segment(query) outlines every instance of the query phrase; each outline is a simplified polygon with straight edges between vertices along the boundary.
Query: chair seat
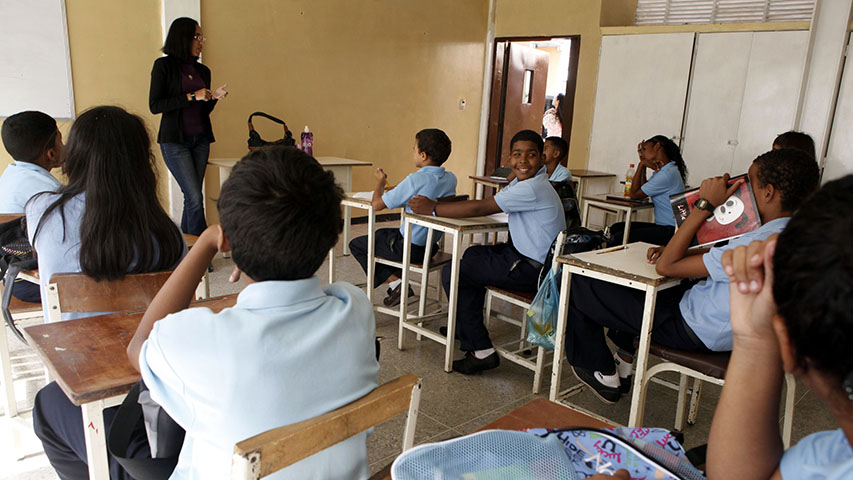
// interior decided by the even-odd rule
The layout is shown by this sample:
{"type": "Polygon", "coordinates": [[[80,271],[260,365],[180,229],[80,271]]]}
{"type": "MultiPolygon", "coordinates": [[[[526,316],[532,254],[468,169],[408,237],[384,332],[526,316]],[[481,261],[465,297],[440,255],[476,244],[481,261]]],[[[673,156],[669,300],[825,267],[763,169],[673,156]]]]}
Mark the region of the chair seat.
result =
{"type": "Polygon", "coordinates": [[[487,289],[493,292],[498,293],[503,295],[525,303],[530,304],[534,299],[537,293],[538,292],[524,292],[513,290],[502,289],[497,287],[492,286],[488,286],[487,289]]]}
{"type": "MultiPolygon", "coordinates": [[[[430,262],[430,270],[433,270],[446,264],[452,260],[452,255],[445,252],[440,252],[433,256],[430,262]]],[[[389,260],[384,258],[376,257],[375,259],[376,263],[379,263],[392,266],[399,268],[402,268],[402,262],[389,260]]],[[[417,269],[423,269],[423,262],[410,262],[410,267],[417,269]]]]}
{"type": "Polygon", "coordinates": [[[12,296],[10,303],[9,311],[13,316],[22,314],[40,312],[42,311],[42,307],[41,303],[25,302],[16,298],[12,296]]]}
{"type": "Polygon", "coordinates": [[[674,349],[652,343],[649,349],[650,353],[663,359],[686,367],[712,377],[720,379],[724,379],[727,367],[730,357],[730,352],[694,352],[683,350],[674,349]]]}

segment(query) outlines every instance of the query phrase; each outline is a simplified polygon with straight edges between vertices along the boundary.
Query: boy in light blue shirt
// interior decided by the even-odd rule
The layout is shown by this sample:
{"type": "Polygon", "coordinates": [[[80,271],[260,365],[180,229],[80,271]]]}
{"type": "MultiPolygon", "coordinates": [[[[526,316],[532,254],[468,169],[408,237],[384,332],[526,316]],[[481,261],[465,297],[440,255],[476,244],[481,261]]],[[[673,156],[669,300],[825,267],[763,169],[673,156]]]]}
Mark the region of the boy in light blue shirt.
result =
{"type": "MultiPolygon", "coordinates": [[[[423,195],[432,198],[440,198],[456,195],[457,180],[454,174],[445,170],[442,166],[451,154],[451,141],[444,132],[438,129],[423,129],[416,134],[413,149],[413,162],[418,170],[408,176],[396,186],[386,191],[387,176],[382,168],[376,168],[375,177],[377,182],[373,194],[372,203],[375,211],[398,208],[406,206],[406,211],[412,213],[411,209],[406,205],[409,199],[417,195],[423,195]]],[[[376,257],[397,261],[402,261],[405,228],[402,224],[399,229],[387,228],[377,230],[374,235],[374,253],[376,257]]],[[[390,307],[398,305],[401,297],[400,286],[400,270],[384,264],[376,263],[373,289],[387,281],[391,281],[383,304],[390,307]]],[[[420,226],[412,226],[412,236],[411,261],[421,263],[425,253],[428,228],[420,226]]],[[[368,235],[354,238],[350,243],[350,251],[366,273],[368,267],[367,263],[368,235]]],[[[431,256],[438,253],[438,242],[442,235],[438,233],[433,236],[435,242],[430,251],[431,256]]],[[[410,286],[408,296],[414,296],[410,286]]]]}
{"type": "MultiPolygon", "coordinates": [[[[461,260],[458,293],[456,332],[461,341],[461,349],[467,353],[464,358],[453,362],[453,370],[465,374],[471,374],[498,367],[500,361],[483,322],[483,307],[487,285],[524,292],[535,292],[538,287],[538,277],[550,247],[556,237],[566,226],[562,202],[545,175],[538,174],[543,158],[543,141],[537,132],[522,130],[511,139],[509,164],[518,181],[506,187],[492,198],[440,204],[434,199],[418,195],[408,202],[414,213],[451,217],[481,216],[504,212],[509,213],[509,230],[511,243],[468,247],[461,260]]],[[[442,284],[449,297],[451,264],[442,270],[442,284]]]]}
{"type": "MultiPolygon", "coordinates": [[[[763,226],[732,241],[726,247],[706,249],[688,249],[696,232],[713,213],[715,207],[725,202],[741,186],[742,180],[728,187],[729,174],[704,180],[699,191],[700,199],[665,248],[657,247],[648,250],[649,262],[657,262],[656,271],[663,276],[688,279],[705,278],[697,283],[687,282],[657,293],[652,341],[670,348],[692,351],[730,351],[732,346],[732,333],[729,322],[729,278],[720,266],[720,259],[725,251],[756,240],[762,240],[784,228],[790,216],[817,187],[819,173],[815,160],[800,150],[786,149],[769,151],[755,159],[748,172],[756,203],[763,226]]],[[[642,291],[582,276],[572,276],[566,336],[566,354],[575,374],[602,402],[614,404],[630,387],[634,339],[639,336],[642,321],[645,295],[642,291]],[[619,349],[615,356],[605,342],[604,328],[609,328],[608,336],[619,349]]]]}
{"type": "MultiPolygon", "coordinates": [[[[208,227],[152,302],[128,347],[128,360],[139,370],[153,398],[187,433],[172,479],[229,479],[234,443],[276,427],[292,424],[324,414],[362,397],[377,386],[378,365],[374,346],[374,313],[364,293],[349,283],[337,283],[324,287],[315,274],[342,229],[340,202],[343,194],[332,176],[307,154],[289,147],[274,146],[251,151],[235,167],[223,187],[218,204],[222,225],[208,227]],[[205,308],[187,309],[199,280],[215,254],[229,250],[246,284],[234,307],[217,313],[205,308]]],[[[361,434],[264,478],[367,478],[365,435],[361,434]]]]}
{"type": "Polygon", "coordinates": [[[22,214],[29,199],[37,193],[56,191],[62,184],[50,174],[50,170],[61,165],[62,137],[53,118],[41,112],[35,111],[25,111],[10,116],[3,123],[0,133],[4,146],[15,162],[7,167],[0,178],[0,214],[22,214]]]}
{"type": "Polygon", "coordinates": [[[543,154],[544,163],[550,182],[559,182],[566,181],[571,182],[573,178],[569,169],[562,165],[568,154],[568,144],[564,138],[553,136],[545,139],[543,154]]]}

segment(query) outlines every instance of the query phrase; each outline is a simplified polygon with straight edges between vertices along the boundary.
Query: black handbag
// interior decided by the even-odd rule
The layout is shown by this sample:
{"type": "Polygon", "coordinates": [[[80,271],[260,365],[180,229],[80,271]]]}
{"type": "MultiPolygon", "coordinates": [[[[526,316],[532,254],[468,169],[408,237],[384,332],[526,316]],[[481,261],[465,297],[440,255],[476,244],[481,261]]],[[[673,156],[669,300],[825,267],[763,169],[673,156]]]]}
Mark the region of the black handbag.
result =
{"type": "Polygon", "coordinates": [[[16,337],[24,343],[27,343],[11,315],[10,308],[11,300],[15,282],[20,271],[37,269],[38,263],[31,245],[27,236],[26,216],[13,220],[0,225],[0,271],[3,277],[3,290],[0,305],[4,319],[16,337]]]}
{"type": "Polygon", "coordinates": [[[248,146],[249,150],[254,150],[261,147],[269,145],[274,145],[295,146],[295,141],[291,132],[284,121],[263,112],[253,112],[248,118],[248,125],[249,133],[248,146]],[[262,116],[274,122],[282,125],[284,133],[283,138],[275,141],[267,141],[261,138],[261,137],[254,128],[252,120],[253,116],[262,116]]]}

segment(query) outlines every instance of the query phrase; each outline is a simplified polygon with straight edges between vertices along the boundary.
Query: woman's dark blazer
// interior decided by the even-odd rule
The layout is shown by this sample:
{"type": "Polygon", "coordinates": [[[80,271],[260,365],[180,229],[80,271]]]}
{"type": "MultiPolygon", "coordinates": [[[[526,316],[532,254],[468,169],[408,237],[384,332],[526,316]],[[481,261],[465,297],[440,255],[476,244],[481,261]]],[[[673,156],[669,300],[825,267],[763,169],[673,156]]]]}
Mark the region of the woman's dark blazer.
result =
{"type": "MultiPolygon", "coordinates": [[[[158,143],[180,143],[184,142],[181,114],[181,109],[188,106],[191,102],[181,91],[180,60],[171,56],[164,56],[155,61],[152,69],[149,96],[149,107],[152,114],[162,114],[157,140],[158,143]]],[[[208,138],[211,143],[215,141],[212,131],[209,115],[216,104],[216,100],[210,100],[202,104],[202,119],[208,138]]],[[[211,84],[211,70],[201,63],[196,63],[195,67],[208,90],[211,84]]]]}

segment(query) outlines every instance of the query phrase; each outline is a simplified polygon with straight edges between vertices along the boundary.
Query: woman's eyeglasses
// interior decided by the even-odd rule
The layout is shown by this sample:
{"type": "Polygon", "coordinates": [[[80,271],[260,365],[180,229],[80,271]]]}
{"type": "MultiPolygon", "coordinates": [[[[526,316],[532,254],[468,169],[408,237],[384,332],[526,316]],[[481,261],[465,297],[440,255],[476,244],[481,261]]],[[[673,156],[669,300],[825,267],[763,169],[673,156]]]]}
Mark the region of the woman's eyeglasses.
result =
{"type": "Polygon", "coordinates": [[[206,41],[206,37],[203,37],[205,36],[199,34],[195,34],[194,36],[193,34],[193,39],[201,42],[205,42],[206,41]]]}

